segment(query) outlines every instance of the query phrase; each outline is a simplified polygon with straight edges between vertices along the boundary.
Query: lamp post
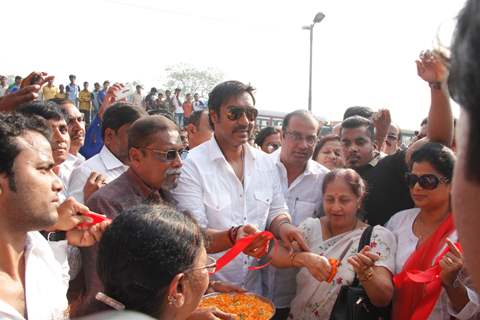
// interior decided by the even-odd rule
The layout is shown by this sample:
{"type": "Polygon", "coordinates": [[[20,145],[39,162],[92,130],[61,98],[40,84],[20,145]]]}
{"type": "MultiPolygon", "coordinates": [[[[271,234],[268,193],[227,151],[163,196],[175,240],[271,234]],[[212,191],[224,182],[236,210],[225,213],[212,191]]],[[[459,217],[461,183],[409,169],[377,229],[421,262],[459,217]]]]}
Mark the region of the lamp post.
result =
{"type": "Polygon", "coordinates": [[[310,32],[310,51],[309,72],[309,87],[308,106],[308,110],[312,112],[312,67],[313,45],[313,29],[315,24],[321,22],[325,17],[325,16],[322,12],[318,12],[315,16],[311,25],[302,27],[302,29],[311,31],[310,32]]]}

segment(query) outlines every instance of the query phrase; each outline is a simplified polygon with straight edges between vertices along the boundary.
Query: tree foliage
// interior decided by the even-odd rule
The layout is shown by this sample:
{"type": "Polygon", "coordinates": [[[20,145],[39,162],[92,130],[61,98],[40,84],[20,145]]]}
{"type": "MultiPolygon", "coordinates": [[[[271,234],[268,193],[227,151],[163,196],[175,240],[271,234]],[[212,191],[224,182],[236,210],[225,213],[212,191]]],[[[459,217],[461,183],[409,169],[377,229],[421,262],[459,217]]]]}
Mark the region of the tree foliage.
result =
{"type": "Polygon", "coordinates": [[[167,74],[167,81],[164,87],[171,89],[180,88],[184,94],[190,93],[192,94],[197,93],[202,97],[207,97],[209,92],[213,89],[214,86],[223,80],[223,74],[221,71],[211,68],[203,69],[199,69],[187,64],[179,64],[170,66],[165,69],[167,74]]]}

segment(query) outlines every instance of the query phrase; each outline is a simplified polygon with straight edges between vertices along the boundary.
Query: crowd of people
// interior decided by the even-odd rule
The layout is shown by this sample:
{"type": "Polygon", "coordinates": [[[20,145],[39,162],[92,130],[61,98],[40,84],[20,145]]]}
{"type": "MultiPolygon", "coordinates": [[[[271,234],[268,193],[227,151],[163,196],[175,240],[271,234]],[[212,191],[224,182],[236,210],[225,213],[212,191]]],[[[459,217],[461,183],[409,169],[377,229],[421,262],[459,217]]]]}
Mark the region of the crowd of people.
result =
{"type": "Polygon", "coordinates": [[[127,85],[105,83],[102,90],[97,82],[92,93],[85,82],[81,91],[73,74],[66,88],[53,86],[54,76],[37,71],[9,85],[0,77],[0,319],[64,319],[80,317],[91,319],[236,319],[218,308],[199,308],[201,297],[208,292],[252,292],[270,299],[276,308],[274,319],[336,319],[346,308],[363,308],[374,317],[385,319],[480,319],[480,259],[476,250],[480,244],[477,194],[480,190],[480,142],[478,98],[480,75],[478,35],[480,0],[469,0],[460,14],[450,58],[433,51],[422,52],[416,62],[417,72],[432,96],[428,115],[418,114],[420,126],[414,141],[402,146],[401,131],[387,109],[375,111],[368,107],[357,106],[346,108],[343,121],[325,136],[318,120],[306,109],[287,113],[280,128],[266,127],[254,135],[257,113],[253,86],[235,80],[220,83],[210,92],[207,105],[197,95],[185,94],[185,102],[180,103],[180,88],[162,95],[154,88],[143,98],[141,85],[127,98],[118,98],[127,85]],[[247,236],[251,241],[245,249],[220,270],[216,261],[247,236]],[[359,284],[366,294],[353,307],[344,304],[345,287],[359,284]],[[458,122],[452,116],[450,96],[463,107],[458,122]]]}

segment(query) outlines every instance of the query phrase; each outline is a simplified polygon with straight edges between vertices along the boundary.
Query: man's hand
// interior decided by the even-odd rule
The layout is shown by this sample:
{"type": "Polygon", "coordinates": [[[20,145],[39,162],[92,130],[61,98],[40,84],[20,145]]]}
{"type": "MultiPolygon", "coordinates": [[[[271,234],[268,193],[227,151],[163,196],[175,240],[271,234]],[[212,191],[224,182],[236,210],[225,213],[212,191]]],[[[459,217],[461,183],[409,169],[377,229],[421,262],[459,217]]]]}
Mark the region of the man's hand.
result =
{"type": "Polygon", "coordinates": [[[388,131],[390,127],[391,121],[391,115],[389,110],[387,109],[380,109],[373,117],[373,124],[375,128],[376,142],[379,151],[380,150],[381,150],[386,137],[387,137],[388,131]]]}
{"type": "MultiPolygon", "coordinates": [[[[265,255],[268,249],[268,244],[269,240],[264,236],[260,236],[252,242],[243,252],[243,253],[247,255],[252,256],[258,259],[265,255]]],[[[255,226],[247,224],[241,227],[238,232],[236,241],[249,235],[255,234],[261,232],[255,226]]]]}
{"type": "Polygon", "coordinates": [[[66,232],[66,237],[69,244],[73,246],[82,247],[86,247],[91,246],[96,243],[100,241],[101,237],[106,229],[111,223],[110,219],[100,223],[84,228],[79,228],[70,230],[66,232]]]}
{"type": "Polygon", "coordinates": [[[73,197],[69,197],[57,208],[58,218],[57,223],[49,229],[60,231],[68,231],[74,228],[79,224],[84,222],[88,223],[92,221],[92,219],[88,217],[81,215],[81,213],[89,212],[89,208],[75,200],[73,197]]]}
{"type": "Polygon", "coordinates": [[[24,88],[33,85],[37,84],[41,87],[42,86],[49,81],[53,81],[55,77],[52,75],[48,75],[48,73],[44,72],[35,72],[35,71],[31,73],[26,77],[21,82],[20,88],[24,88]]]}
{"type": "Polygon", "coordinates": [[[235,315],[226,313],[218,309],[218,308],[213,307],[211,308],[199,308],[194,311],[187,319],[188,320],[216,320],[220,319],[227,320],[234,320],[236,319],[235,315]]]}
{"type": "Polygon", "coordinates": [[[280,238],[283,242],[283,244],[287,249],[292,250],[298,246],[301,251],[310,251],[310,250],[304,239],[303,235],[299,229],[293,225],[289,223],[284,223],[280,225],[278,233],[280,238]]]}
{"type": "Polygon", "coordinates": [[[85,202],[89,199],[92,194],[105,185],[106,185],[106,180],[104,176],[97,172],[93,171],[88,178],[85,184],[83,189],[84,195],[84,200],[85,202]]]}
{"type": "Polygon", "coordinates": [[[0,112],[5,112],[14,111],[18,107],[23,104],[34,100],[38,98],[41,86],[37,84],[31,85],[20,89],[14,93],[8,94],[0,98],[0,112]]]}
{"type": "MultiPolygon", "coordinates": [[[[119,83],[115,83],[115,84],[109,87],[102,103],[99,110],[99,113],[102,117],[106,109],[116,102],[118,102],[116,97],[118,92],[124,88],[124,85],[119,83]]],[[[127,99],[123,99],[119,101],[126,100],[127,99]]]]}
{"type": "Polygon", "coordinates": [[[440,82],[445,82],[448,76],[448,71],[444,61],[439,55],[429,50],[421,52],[418,60],[416,60],[417,72],[418,76],[425,81],[429,83],[440,82]]]}

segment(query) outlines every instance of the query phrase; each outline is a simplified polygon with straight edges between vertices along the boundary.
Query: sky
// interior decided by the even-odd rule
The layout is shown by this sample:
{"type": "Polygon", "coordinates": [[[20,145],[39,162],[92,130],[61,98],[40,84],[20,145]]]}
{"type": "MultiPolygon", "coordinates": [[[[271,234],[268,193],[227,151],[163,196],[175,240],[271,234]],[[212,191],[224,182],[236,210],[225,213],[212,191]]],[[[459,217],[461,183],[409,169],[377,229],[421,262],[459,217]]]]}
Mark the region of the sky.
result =
{"type": "MultiPolygon", "coordinates": [[[[139,81],[147,88],[154,86],[164,89],[166,67],[181,63],[189,64],[199,68],[215,68],[223,72],[226,80],[234,79],[250,83],[256,88],[257,108],[287,112],[308,107],[309,31],[302,30],[302,26],[309,25],[317,12],[323,12],[326,18],[314,27],[313,54],[313,113],[331,120],[340,120],[346,107],[364,104],[375,109],[387,107],[391,110],[393,121],[406,129],[417,129],[422,119],[427,116],[430,100],[428,85],[416,75],[415,60],[421,51],[437,46],[439,41],[447,46],[456,15],[463,5],[465,0],[303,0],[292,1],[248,0],[237,1],[219,0],[87,0],[79,1],[57,0],[18,0],[3,2],[1,13],[4,29],[0,63],[0,74],[25,76],[33,70],[44,71],[56,76],[56,84],[67,83],[69,73],[77,74],[77,83],[112,81],[126,82],[139,81]]],[[[454,105],[454,113],[458,114],[458,107],[454,105]]]]}

